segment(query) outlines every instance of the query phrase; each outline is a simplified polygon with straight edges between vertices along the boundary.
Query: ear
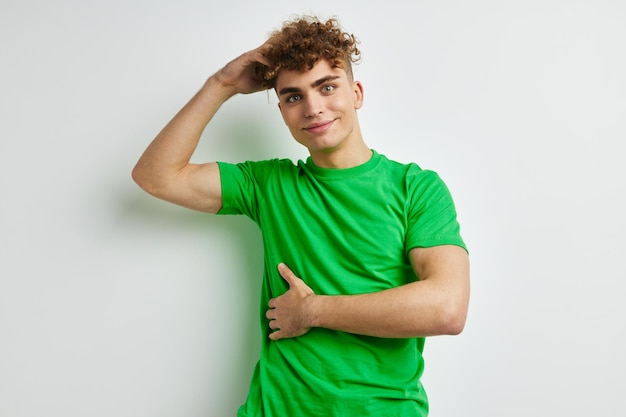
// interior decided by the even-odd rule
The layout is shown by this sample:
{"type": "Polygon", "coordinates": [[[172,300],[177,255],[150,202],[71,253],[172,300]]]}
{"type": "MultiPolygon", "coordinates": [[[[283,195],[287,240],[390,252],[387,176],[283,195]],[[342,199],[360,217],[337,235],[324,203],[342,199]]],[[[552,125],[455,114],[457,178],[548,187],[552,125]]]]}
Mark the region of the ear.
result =
{"type": "Polygon", "coordinates": [[[361,108],[363,104],[364,94],[363,86],[360,81],[354,81],[353,84],[353,91],[355,95],[355,109],[359,109],[361,108]]]}

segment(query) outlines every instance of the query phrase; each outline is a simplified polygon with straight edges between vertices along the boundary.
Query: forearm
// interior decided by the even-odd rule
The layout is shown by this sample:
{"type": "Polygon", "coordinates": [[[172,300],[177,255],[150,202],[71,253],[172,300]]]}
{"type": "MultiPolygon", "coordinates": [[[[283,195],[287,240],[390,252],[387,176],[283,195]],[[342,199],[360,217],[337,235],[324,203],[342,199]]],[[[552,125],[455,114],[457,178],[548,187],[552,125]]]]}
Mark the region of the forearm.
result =
{"type": "Polygon", "coordinates": [[[460,333],[464,328],[469,302],[470,288],[468,255],[463,248],[453,245],[443,245],[430,248],[414,248],[409,253],[416,277],[422,277],[419,281],[376,292],[353,295],[316,295],[289,267],[282,263],[278,265],[278,271],[290,288],[284,294],[269,300],[266,316],[269,320],[269,326],[273,331],[269,337],[273,340],[300,336],[313,327],[318,327],[377,337],[397,338],[420,337],[460,333]]]}
{"type": "Polygon", "coordinates": [[[450,288],[444,289],[434,281],[425,280],[378,292],[355,295],[325,296],[315,295],[310,301],[310,312],[311,327],[321,327],[353,333],[381,337],[420,337],[447,334],[459,334],[464,326],[467,310],[467,299],[463,288],[450,288]]]}

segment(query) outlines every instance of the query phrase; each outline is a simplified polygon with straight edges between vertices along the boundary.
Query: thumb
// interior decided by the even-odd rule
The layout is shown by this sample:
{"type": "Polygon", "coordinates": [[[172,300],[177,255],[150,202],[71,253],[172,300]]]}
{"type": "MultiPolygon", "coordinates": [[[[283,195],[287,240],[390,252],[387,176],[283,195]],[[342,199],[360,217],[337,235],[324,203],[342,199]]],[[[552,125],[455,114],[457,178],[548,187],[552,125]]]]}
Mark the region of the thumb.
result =
{"type": "Polygon", "coordinates": [[[279,263],[277,267],[280,274],[284,280],[288,283],[290,287],[294,285],[299,279],[287,265],[283,263],[279,263]]]}

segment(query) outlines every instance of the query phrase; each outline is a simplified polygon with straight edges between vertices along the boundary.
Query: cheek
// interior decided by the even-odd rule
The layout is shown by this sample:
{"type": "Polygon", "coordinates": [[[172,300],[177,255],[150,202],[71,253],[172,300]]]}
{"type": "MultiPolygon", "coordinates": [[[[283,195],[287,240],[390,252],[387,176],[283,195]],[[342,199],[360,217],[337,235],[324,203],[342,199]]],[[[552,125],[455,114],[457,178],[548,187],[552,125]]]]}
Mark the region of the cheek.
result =
{"type": "Polygon", "coordinates": [[[355,103],[351,96],[341,96],[334,99],[328,102],[328,109],[338,111],[344,111],[348,109],[354,108],[355,103]]]}
{"type": "Polygon", "coordinates": [[[297,117],[294,111],[282,111],[281,109],[281,115],[285,124],[289,126],[293,125],[297,121],[297,117]]]}

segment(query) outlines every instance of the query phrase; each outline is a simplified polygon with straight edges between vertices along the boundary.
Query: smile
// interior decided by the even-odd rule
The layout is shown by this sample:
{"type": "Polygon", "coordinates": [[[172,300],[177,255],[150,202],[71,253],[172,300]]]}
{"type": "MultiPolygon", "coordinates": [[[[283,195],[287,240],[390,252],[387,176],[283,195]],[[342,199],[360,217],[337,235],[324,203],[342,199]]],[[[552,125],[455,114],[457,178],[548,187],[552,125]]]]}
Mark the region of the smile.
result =
{"type": "Polygon", "coordinates": [[[307,132],[316,133],[322,133],[329,129],[332,125],[334,123],[334,119],[330,121],[326,121],[312,124],[304,128],[307,132]]]}

